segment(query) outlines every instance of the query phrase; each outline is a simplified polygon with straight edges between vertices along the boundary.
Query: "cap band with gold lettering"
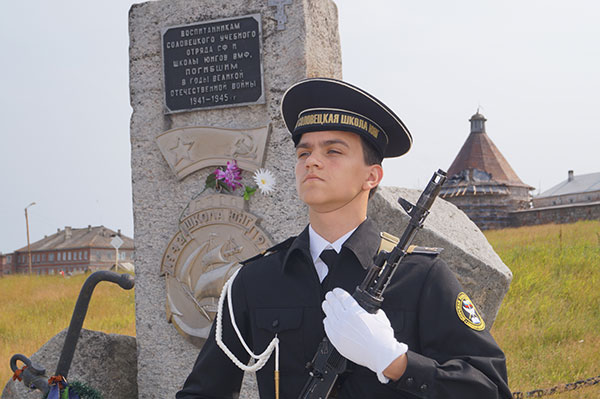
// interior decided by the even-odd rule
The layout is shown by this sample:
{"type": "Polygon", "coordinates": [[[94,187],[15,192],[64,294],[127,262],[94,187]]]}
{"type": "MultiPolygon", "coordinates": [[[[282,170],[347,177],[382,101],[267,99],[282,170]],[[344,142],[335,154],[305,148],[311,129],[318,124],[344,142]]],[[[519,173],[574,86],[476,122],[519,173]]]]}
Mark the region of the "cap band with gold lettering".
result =
{"type": "Polygon", "coordinates": [[[364,138],[375,147],[382,157],[394,157],[402,155],[408,151],[412,144],[412,137],[400,118],[384,104],[368,93],[357,87],[339,80],[328,78],[310,78],[296,83],[285,92],[281,104],[281,111],[286,126],[291,133],[295,144],[299,142],[301,135],[308,132],[335,130],[354,132],[364,138]]]}
{"type": "Polygon", "coordinates": [[[309,109],[300,113],[292,133],[292,137],[296,145],[303,133],[318,131],[335,130],[350,131],[358,134],[362,136],[368,141],[379,151],[381,156],[383,157],[381,150],[387,146],[388,140],[384,131],[376,123],[365,117],[354,112],[332,109],[309,109]]]}

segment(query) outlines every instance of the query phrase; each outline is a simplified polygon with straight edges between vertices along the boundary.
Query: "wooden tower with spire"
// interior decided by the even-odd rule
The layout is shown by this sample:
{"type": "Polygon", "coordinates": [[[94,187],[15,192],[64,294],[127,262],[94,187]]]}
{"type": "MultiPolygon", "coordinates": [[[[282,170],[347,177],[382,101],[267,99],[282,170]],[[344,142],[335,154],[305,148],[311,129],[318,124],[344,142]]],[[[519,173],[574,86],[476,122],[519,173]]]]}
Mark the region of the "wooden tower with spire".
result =
{"type": "Polygon", "coordinates": [[[511,225],[510,212],[515,210],[528,208],[531,198],[529,191],[535,189],[522,182],[487,134],[485,127],[486,118],[478,111],[470,118],[471,127],[470,134],[448,170],[448,178],[441,191],[440,196],[460,208],[481,230],[503,228],[511,225]]]}

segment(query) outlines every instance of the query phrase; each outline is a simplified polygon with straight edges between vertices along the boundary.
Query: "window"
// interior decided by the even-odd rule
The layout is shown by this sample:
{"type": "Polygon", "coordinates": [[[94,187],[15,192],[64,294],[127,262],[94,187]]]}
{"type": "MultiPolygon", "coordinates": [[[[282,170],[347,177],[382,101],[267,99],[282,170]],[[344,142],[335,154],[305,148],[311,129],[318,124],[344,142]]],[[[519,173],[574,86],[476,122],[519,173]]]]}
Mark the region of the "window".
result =
{"type": "Polygon", "coordinates": [[[11,260],[11,255],[8,255],[7,258],[7,262],[9,262],[10,264],[11,260]]]}
{"type": "Polygon", "coordinates": [[[87,260],[88,258],[88,254],[86,250],[83,254],[84,255],[84,259],[87,260]]]}
{"type": "Polygon", "coordinates": [[[46,254],[44,254],[46,253],[42,254],[42,261],[46,261],[46,254]]]}
{"type": "Polygon", "coordinates": [[[69,262],[72,258],[72,253],[70,252],[68,252],[68,256],[67,254],[68,258],[69,262]]]}
{"type": "Polygon", "coordinates": [[[48,254],[48,260],[49,262],[53,262],[54,260],[54,255],[55,254],[52,253],[48,254]]]}

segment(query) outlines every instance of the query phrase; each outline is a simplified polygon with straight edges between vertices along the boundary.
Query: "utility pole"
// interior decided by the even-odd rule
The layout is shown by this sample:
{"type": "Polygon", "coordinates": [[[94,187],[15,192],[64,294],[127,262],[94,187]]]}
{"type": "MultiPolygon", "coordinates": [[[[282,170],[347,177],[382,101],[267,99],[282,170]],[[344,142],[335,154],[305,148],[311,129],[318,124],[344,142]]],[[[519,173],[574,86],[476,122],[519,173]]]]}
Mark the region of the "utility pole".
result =
{"type": "Polygon", "coordinates": [[[29,233],[28,218],[28,214],[27,209],[37,203],[33,202],[26,207],[25,208],[26,227],[27,235],[28,256],[29,274],[31,277],[32,273],[32,266],[31,257],[30,242],[29,233]]]}

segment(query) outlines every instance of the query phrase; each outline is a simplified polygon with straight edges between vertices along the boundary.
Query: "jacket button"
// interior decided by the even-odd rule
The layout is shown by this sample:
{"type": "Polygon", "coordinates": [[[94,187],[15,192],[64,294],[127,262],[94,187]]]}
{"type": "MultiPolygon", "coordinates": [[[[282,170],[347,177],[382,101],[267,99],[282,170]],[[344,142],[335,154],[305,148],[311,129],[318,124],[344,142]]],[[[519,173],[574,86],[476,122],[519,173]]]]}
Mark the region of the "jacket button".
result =
{"type": "Polygon", "coordinates": [[[275,328],[279,326],[279,320],[274,320],[272,323],[272,327],[275,328]]]}
{"type": "Polygon", "coordinates": [[[420,386],[420,390],[423,392],[425,392],[427,390],[428,386],[425,384],[424,384],[420,386]]]}
{"type": "Polygon", "coordinates": [[[406,380],[406,386],[410,387],[411,386],[414,384],[414,379],[412,377],[408,377],[406,380]]]}

